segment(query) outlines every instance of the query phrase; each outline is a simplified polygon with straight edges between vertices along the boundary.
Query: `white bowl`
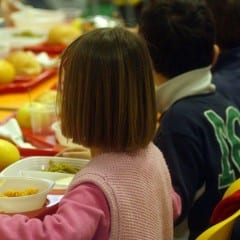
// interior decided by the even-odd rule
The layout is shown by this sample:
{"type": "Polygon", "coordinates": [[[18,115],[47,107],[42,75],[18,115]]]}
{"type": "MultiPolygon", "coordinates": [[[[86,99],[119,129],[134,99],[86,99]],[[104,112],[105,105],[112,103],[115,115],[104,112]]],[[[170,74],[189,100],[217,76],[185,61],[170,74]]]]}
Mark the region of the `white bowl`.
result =
{"type": "Polygon", "coordinates": [[[14,177],[0,176],[0,194],[2,194],[6,191],[11,190],[18,191],[22,191],[27,188],[34,188],[39,189],[37,193],[30,195],[21,196],[15,197],[0,197],[0,212],[5,213],[22,213],[27,212],[34,211],[43,207],[46,203],[47,195],[54,185],[54,181],[50,180],[37,178],[19,177],[14,177]]]}
{"type": "Polygon", "coordinates": [[[11,16],[12,19],[16,28],[26,29],[29,30],[33,30],[38,29],[45,30],[46,32],[56,25],[64,22],[65,16],[63,12],[61,11],[45,9],[35,8],[24,8],[26,9],[20,11],[14,12],[11,16]]]}
{"type": "Polygon", "coordinates": [[[90,160],[83,159],[71,158],[57,157],[35,156],[33,157],[27,157],[20,160],[10,165],[3,170],[0,175],[5,176],[18,176],[35,177],[52,180],[56,183],[55,184],[54,189],[66,189],[74,176],[74,174],[63,173],[55,172],[49,172],[45,170],[47,170],[49,166],[50,160],[54,162],[65,163],[72,165],[74,167],[78,168],[79,170],[83,168],[89,161],[90,160]]]}

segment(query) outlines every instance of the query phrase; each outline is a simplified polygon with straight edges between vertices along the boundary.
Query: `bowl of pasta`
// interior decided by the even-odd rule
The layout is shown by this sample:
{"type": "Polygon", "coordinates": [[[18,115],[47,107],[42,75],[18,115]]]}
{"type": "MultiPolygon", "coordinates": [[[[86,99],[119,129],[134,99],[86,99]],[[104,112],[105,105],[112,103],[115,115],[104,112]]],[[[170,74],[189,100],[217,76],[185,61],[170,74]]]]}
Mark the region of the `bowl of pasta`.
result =
{"type": "Polygon", "coordinates": [[[23,213],[28,212],[35,211],[42,208],[47,202],[47,195],[52,189],[55,184],[53,180],[45,179],[30,177],[19,176],[15,177],[11,176],[0,176],[0,213],[23,213]]]}

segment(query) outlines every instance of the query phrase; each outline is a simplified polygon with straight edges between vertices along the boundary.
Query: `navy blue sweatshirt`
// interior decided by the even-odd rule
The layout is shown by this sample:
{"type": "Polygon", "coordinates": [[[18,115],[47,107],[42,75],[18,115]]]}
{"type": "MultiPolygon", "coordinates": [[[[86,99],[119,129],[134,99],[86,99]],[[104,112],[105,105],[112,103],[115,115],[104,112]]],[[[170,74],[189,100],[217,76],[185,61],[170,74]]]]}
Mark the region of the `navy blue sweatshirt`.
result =
{"type": "Polygon", "coordinates": [[[231,182],[240,176],[240,112],[230,102],[217,92],[208,94],[186,97],[175,102],[162,116],[160,122],[160,126],[155,137],[155,144],[160,148],[163,153],[169,168],[172,178],[174,189],[182,196],[183,211],[179,221],[184,219],[188,215],[189,228],[190,232],[190,239],[194,239],[209,226],[209,221],[212,211],[216,204],[222,197],[224,192],[231,182]],[[196,195],[199,195],[196,200],[196,195]]]}

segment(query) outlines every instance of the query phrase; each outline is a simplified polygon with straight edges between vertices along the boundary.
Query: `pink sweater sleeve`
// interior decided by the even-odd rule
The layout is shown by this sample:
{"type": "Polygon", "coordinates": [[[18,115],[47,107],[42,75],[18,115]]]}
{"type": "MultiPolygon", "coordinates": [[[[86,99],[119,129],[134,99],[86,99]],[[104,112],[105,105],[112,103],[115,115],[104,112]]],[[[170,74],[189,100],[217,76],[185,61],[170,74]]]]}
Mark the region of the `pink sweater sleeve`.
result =
{"type": "Polygon", "coordinates": [[[172,195],[173,209],[173,213],[174,221],[176,221],[179,216],[180,216],[182,208],[181,198],[180,197],[174,190],[173,188],[172,191],[172,195]]]}
{"type": "Polygon", "coordinates": [[[18,214],[13,216],[11,216],[0,214],[0,238],[6,240],[18,239],[21,240],[31,240],[35,239],[40,240],[71,240],[75,239],[82,240],[84,239],[105,240],[109,238],[110,218],[108,205],[104,195],[99,188],[92,184],[83,184],[76,187],[65,195],[61,201],[55,213],[51,213],[51,215],[47,215],[41,220],[37,218],[29,218],[23,215],[18,214]]]}

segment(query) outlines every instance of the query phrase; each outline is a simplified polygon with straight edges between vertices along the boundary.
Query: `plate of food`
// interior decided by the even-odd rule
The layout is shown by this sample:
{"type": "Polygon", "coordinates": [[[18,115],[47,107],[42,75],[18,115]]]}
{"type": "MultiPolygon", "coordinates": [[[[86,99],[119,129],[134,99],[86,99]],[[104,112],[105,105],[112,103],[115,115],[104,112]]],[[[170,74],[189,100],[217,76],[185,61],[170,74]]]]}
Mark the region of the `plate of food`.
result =
{"type": "Polygon", "coordinates": [[[48,157],[44,156],[38,156],[34,157],[27,157],[20,160],[12,164],[6,168],[1,172],[1,175],[6,176],[16,176],[35,177],[49,179],[55,181],[54,189],[66,189],[72,180],[75,174],[83,168],[88,164],[89,160],[83,159],[69,158],[49,156],[48,157]]]}
{"type": "Polygon", "coordinates": [[[28,46],[39,44],[45,41],[47,36],[45,32],[42,32],[36,29],[34,30],[24,30],[13,28],[1,28],[0,31],[0,42],[5,42],[7,39],[7,41],[9,44],[11,49],[18,49],[28,46]]]}
{"type": "Polygon", "coordinates": [[[69,24],[59,24],[57,25],[52,27],[47,34],[46,40],[45,41],[38,44],[26,46],[25,45],[24,50],[29,50],[36,53],[45,52],[49,54],[50,55],[58,55],[62,53],[68,45],[78,37],[81,35],[81,31],[73,26],[69,24]]]}
{"type": "Polygon", "coordinates": [[[43,207],[46,203],[48,194],[52,189],[55,184],[53,180],[46,179],[42,179],[34,177],[28,178],[30,177],[16,176],[0,176],[0,212],[6,213],[28,212],[37,210],[43,207]]]}
{"type": "Polygon", "coordinates": [[[23,212],[8,213],[4,213],[10,215],[21,214],[26,216],[30,218],[37,217],[37,218],[41,218],[53,211],[54,211],[58,204],[60,202],[64,195],[64,191],[62,190],[52,190],[47,196],[45,204],[40,208],[36,210],[23,212]]]}
{"type": "Polygon", "coordinates": [[[42,53],[37,55],[30,51],[25,51],[19,50],[17,51],[10,52],[6,58],[0,61],[5,63],[1,65],[1,76],[0,93],[8,93],[26,91],[44,81],[52,76],[56,75],[58,70],[58,58],[50,58],[46,53],[42,53]],[[12,73],[10,78],[3,80],[4,72],[8,71],[9,73],[10,69],[12,73]]]}
{"type": "Polygon", "coordinates": [[[16,79],[10,83],[2,84],[0,84],[0,93],[8,93],[21,92],[26,91],[32,88],[37,86],[39,84],[48,79],[56,74],[58,70],[55,68],[51,69],[46,69],[42,71],[39,75],[31,76],[16,76],[16,79]]]}

